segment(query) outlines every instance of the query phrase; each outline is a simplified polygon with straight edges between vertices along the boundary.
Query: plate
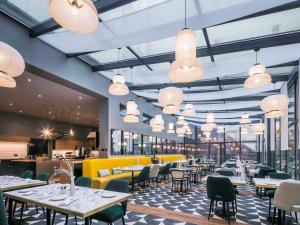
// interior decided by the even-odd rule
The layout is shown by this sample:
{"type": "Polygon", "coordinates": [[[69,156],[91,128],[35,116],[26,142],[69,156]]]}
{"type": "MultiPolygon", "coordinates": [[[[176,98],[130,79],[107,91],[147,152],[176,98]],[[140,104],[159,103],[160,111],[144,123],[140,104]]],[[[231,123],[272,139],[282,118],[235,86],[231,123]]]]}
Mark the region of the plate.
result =
{"type": "Polygon", "coordinates": [[[108,193],[103,193],[102,196],[104,198],[112,198],[116,196],[117,195],[115,195],[108,193]]]}
{"type": "Polygon", "coordinates": [[[32,191],[33,190],[24,189],[22,190],[17,191],[20,193],[27,193],[32,191]]]}
{"type": "Polygon", "coordinates": [[[59,195],[58,196],[54,196],[48,200],[52,201],[60,201],[64,200],[69,196],[65,195],[59,195]]]}

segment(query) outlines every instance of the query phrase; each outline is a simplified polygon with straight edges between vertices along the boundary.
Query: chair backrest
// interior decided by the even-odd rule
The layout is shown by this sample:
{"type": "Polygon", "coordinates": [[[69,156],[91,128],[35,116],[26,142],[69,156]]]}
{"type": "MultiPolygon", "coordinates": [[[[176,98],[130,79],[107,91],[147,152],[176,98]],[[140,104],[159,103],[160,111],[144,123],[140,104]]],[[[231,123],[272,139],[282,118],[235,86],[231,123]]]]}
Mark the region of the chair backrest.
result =
{"type": "Polygon", "coordinates": [[[197,169],[199,169],[198,166],[190,166],[189,169],[190,167],[192,171],[190,172],[194,173],[198,173],[199,170],[197,169]]]}
{"type": "Polygon", "coordinates": [[[257,164],[256,166],[256,164],[252,164],[249,166],[249,170],[252,169],[256,169],[257,164]]]}
{"type": "Polygon", "coordinates": [[[170,167],[171,168],[177,168],[177,163],[172,163],[170,167]]]}
{"type": "Polygon", "coordinates": [[[157,178],[159,173],[160,165],[155,164],[155,166],[154,164],[150,170],[150,172],[149,177],[152,178],[157,178]]]}
{"type": "Polygon", "coordinates": [[[237,168],[237,166],[238,165],[229,163],[225,165],[227,166],[225,167],[232,168],[237,168]]]}
{"type": "Polygon", "coordinates": [[[236,176],[237,175],[236,168],[231,168],[225,167],[221,169],[224,171],[229,171],[233,172],[234,176],[236,176]]]}
{"type": "Polygon", "coordinates": [[[170,171],[171,164],[169,163],[167,163],[163,168],[161,172],[163,174],[168,174],[170,171]]]}
{"type": "Polygon", "coordinates": [[[300,205],[300,193],[299,195],[300,187],[300,182],[289,181],[285,181],[281,183],[277,189],[274,196],[274,206],[279,209],[286,211],[291,211],[292,206],[295,205],[300,205]]]}
{"type": "MultiPolygon", "coordinates": [[[[128,180],[119,179],[115,179],[110,181],[105,188],[105,190],[114,191],[116,192],[129,193],[129,184],[128,180]]],[[[127,200],[121,203],[124,210],[124,213],[126,213],[127,209],[127,200]]]]}
{"type": "Polygon", "coordinates": [[[36,176],[35,180],[45,181],[48,182],[50,177],[50,174],[48,173],[41,173],[37,176],[36,176]]]}
{"type": "Polygon", "coordinates": [[[217,173],[224,176],[234,176],[234,172],[233,171],[225,170],[219,170],[215,172],[217,173]]]}
{"type": "Polygon", "coordinates": [[[196,164],[200,163],[201,159],[199,157],[195,162],[196,164]]]}
{"type": "Polygon", "coordinates": [[[270,176],[270,178],[275,179],[279,179],[283,180],[287,179],[291,179],[291,176],[289,174],[285,173],[270,172],[269,171],[268,176],[270,176]]]}
{"type": "Polygon", "coordinates": [[[82,177],[78,177],[75,181],[75,185],[77,186],[84,187],[91,187],[92,179],[88,177],[80,176],[82,177]]]}
{"type": "Polygon", "coordinates": [[[148,180],[149,179],[150,171],[150,167],[144,167],[139,175],[139,181],[143,182],[148,180]]]}
{"type": "Polygon", "coordinates": [[[265,178],[265,175],[266,177],[269,173],[273,172],[277,172],[275,171],[277,170],[273,169],[263,167],[261,168],[260,169],[257,176],[259,178],[265,178]]]}
{"type": "Polygon", "coordinates": [[[4,206],[3,196],[1,190],[0,191],[0,224],[3,225],[8,225],[8,222],[6,213],[5,204],[4,206]]]}
{"type": "Polygon", "coordinates": [[[207,181],[207,195],[209,199],[213,199],[214,200],[216,195],[221,196],[223,201],[228,202],[230,202],[234,200],[235,198],[235,191],[231,182],[228,177],[212,176],[208,176],[207,181]]]}
{"type": "Polygon", "coordinates": [[[173,169],[172,171],[171,169],[171,175],[172,179],[181,179],[179,180],[183,179],[184,175],[184,171],[180,170],[173,169]]]}
{"type": "Polygon", "coordinates": [[[189,165],[193,165],[193,160],[189,160],[189,165]]]}
{"type": "Polygon", "coordinates": [[[32,179],[33,177],[33,171],[31,170],[25,170],[25,171],[21,173],[20,177],[26,179],[32,179]]]}

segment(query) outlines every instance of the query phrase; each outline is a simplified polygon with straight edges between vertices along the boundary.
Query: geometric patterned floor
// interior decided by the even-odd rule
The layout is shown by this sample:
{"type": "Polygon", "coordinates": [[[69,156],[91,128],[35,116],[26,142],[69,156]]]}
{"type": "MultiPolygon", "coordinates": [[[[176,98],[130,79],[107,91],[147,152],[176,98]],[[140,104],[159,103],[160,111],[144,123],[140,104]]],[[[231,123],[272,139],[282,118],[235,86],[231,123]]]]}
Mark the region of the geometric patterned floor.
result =
{"type": "MultiPolygon", "coordinates": [[[[144,191],[136,191],[128,203],[135,205],[141,205],[145,207],[154,207],[162,210],[169,210],[180,213],[184,213],[207,218],[209,206],[209,201],[206,196],[205,185],[196,184],[187,193],[182,196],[178,194],[171,194],[170,184],[162,183],[157,188],[144,191]]],[[[243,224],[264,225],[268,225],[272,224],[267,221],[268,211],[268,198],[260,198],[256,196],[254,187],[248,184],[248,185],[239,189],[240,194],[237,196],[238,212],[236,218],[236,222],[243,224]]],[[[144,224],[159,225],[191,225],[195,223],[190,223],[174,220],[167,215],[163,216],[152,215],[145,213],[130,211],[128,211],[125,219],[127,225],[140,225],[144,224]]],[[[45,224],[45,218],[41,210],[39,210],[39,214],[36,214],[35,207],[29,206],[29,211],[24,211],[23,218],[23,224],[45,224]]],[[[61,225],[65,224],[65,218],[63,215],[57,214],[55,224],[61,225]]],[[[69,217],[68,224],[75,224],[73,217],[69,217]]],[[[291,217],[287,216],[291,223],[289,224],[296,224],[291,217]]],[[[83,220],[78,217],[78,225],[83,224],[83,220]]],[[[213,218],[224,221],[223,219],[214,215],[213,218]]],[[[122,221],[117,221],[115,225],[121,225],[122,221]]],[[[19,212],[18,210],[15,215],[18,219],[19,212]]],[[[103,224],[99,222],[97,223],[94,220],[93,224],[103,224]]]]}

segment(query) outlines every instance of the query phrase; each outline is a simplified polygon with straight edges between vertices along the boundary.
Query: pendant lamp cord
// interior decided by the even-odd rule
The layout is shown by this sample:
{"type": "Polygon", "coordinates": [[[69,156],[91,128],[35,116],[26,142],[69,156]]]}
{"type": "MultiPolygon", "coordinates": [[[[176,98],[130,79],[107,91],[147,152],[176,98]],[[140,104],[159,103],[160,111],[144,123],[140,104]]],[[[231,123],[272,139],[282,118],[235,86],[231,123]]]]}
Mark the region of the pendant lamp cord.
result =
{"type": "MultiPolygon", "coordinates": [[[[118,64],[119,66],[120,53],[121,48],[118,48],[118,64]]],[[[120,74],[119,71],[120,68],[118,67],[117,73],[120,74]]]]}
{"type": "Polygon", "coordinates": [[[257,63],[257,50],[256,52],[256,65],[257,63]]]}
{"type": "MultiPolygon", "coordinates": [[[[132,80],[133,66],[129,67],[131,68],[131,88],[133,85],[132,80]]],[[[132,91],[131,94],[131,101],[133,99],[132,96],[132,91]]]]}
{"type": "Polygon", "coordinates": [[[185,1],[185,7],[184,5],[185,9],[185,14],[184,27],[186,30],[187,26],[187,20],[186,22],[187,18],[187,15],[186,17],[187,11],[187,7],[186,0],[185,1]]]}

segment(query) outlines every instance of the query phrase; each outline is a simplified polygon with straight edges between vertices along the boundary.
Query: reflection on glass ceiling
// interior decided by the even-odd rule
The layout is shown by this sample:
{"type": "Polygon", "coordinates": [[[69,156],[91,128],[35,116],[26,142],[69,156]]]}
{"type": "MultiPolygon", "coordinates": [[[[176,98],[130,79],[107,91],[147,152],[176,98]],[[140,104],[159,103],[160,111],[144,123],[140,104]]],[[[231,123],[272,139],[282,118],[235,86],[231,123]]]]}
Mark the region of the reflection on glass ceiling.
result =
{"type": "Polygon", "coordinates": [[[294,9],[262,16],[234,22],[212,27],[207,28],[209,38],[212,45],[228,42],[237,41],[243,39],[252,38],[269,35],[281,33],[298,30],[300,29],[300,22],[299,24],[300,16],[300,8],[296,8],[298,9],[294,9]]]}

